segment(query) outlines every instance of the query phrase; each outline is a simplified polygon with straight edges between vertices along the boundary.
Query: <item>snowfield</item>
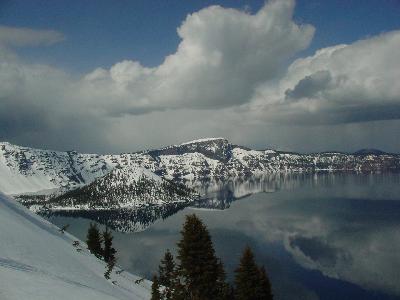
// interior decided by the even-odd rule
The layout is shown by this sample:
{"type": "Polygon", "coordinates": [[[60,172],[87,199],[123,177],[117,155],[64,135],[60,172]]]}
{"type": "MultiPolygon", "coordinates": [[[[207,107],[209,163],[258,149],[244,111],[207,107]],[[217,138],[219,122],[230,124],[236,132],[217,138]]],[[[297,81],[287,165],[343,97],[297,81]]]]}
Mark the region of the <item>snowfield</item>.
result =
{"type": "Polygon", "coordinates": [[[140,278],[124,271],[119,275],[115,273],[118,267],[113,270],[110,280],[106,280],[103,275],[106,267],[105,263],[89,253],[86,249],[86,244],[80,241],[79,253],[72,243],[77,239],[68,233],[62,234],[56,226],[29,211],[13,199],[0,193],[0,300],[24,299],[39,300],[48,299],[67,300],[74,299],[97,300],[108,299],[113,300],[150,299],[150,282],[146,280],[137,285],[134,281],[140,278]]]}

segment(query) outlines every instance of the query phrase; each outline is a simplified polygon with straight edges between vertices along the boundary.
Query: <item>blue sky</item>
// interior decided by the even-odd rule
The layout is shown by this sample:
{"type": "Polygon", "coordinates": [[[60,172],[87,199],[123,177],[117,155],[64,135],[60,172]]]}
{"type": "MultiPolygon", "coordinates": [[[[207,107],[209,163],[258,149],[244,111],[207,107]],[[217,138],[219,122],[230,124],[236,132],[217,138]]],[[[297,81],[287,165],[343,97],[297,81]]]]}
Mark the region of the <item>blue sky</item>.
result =
{"type": "MultiPolygon", "coordinates": [[[[32,1],[20,0],[1,0],[0,5],[0,23],[9,26],[42,29],[52,29],[62,32],[67,40],[50,47],[37,48],[33,47],[16,49],[23,58],[33,62],[48,63],[76,73],[84,73],[100,66],[107,68],[119,61],[126,59],[137,60],[146,66],[155,66],[160,64],[168,54],[174,53],[179,42],[176,30],[188,14],[212,5],[249,10],[256,13],[265,2],[261,0],[246,1],[240,0],[210,1],[153,0],[117,1],[106,0],[86,1],[77,0],[59,1],[36,0],[32,1]]],[[[310,47],[297,55],[308,55],[320,48],[342,43],[350,43],[363,38],[400,28],[400,0],[341,0],[335,1],[299,0],[296,4],[294,18],[297,22],[311,24],[316,27],[316,32],[310,47]]]]}
{"type": "Polygon", "coordinates": [[[69,149],[92,152],[126,152],[161,146],[206,137],[225,137],[234,143],[257,148],[274,148],[293,151],[310,152],[331,150],[354,151],[363,148],[377,148],[392,152],[400,152],[400,139],[393,139],[400,127],[400,2],[396,0],[343,0],[339,1],[291,0],[250,1],[230,0],[184,1],[180,0],[88,1],[0,0],[0,139],[23,145],[64,150],[69,149]]]}

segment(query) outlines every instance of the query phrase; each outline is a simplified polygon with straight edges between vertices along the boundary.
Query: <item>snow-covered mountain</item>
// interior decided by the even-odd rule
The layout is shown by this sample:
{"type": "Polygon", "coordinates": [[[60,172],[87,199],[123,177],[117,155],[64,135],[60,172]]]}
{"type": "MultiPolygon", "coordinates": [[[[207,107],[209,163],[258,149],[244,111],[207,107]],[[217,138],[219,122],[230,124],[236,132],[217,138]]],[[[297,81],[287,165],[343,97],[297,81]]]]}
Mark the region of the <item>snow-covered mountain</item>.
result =
{"type": "Polygon", "coordinates": [[[90,218],[120,231],[139,231],[144,229],[157,219],[166,217],[189,205],[200,208],[223,209],[229,207],[231,201],[240,198],[257,191],[270,191],[280,187],[274,186],[285,181],[272,179],[285,177],[289,175],[323,172],[379,172],[400,170],[400,155],[388,154],[376,151],[362,151],[355,154],[340,153],[336,152],[309,154],[286,153],[272,150],[253,150],[232,144],[222,137],[198,140],[154,150],[115,155],[81,154],[73,151],[63,152],[35,149],[17,146],[7,143],[0,143],[0,191],[14,195],[21,203],[42,214],[57,214],[90,218]],[[202,195],[202,201],[192,202],[199,196],[186,187],[192,188],[202,195]]]}
{"type": "Polygon", "coordinates": [[[108,160],[103,156],[92,154],[82,154],[72,151],[64,152],[34,149],[33,148],[16,146],[8,143],[0,143],[0,191],[9,194],[13,194],[29,192],[36,192],[42,190],[64,187],[68,189],[74,188],[92,181],[96,178],[109,173],[115,164],[108,160]]]}
{"type": "Polygon", "coordinates": [[[117,166],[107,174],[94,180],[88,184],[69,191],[58,191],[53,194],[42,195],[38,194],[16,195],[18,201],[40,215],[48,217],[56,215],[82,217],[94,220],[122,232],[142,231],[159,218],[165,218],[191,204],[200,197],[198,193],[182,184],[167,180],[146,169],[133,165],[123,167],[117,166]]]}
{"type": "Polygon", "coordinates": [[[162,178],[149,170],[136,166],[126,166],[125,168],[117,167],[106,175],[96,179],[89,184],[70,191],[53,198],[46,202],[46,206],[52,210],[69,210],[76,209],[80,210],[117,209],[124,209],[137,208],[143,205],[162,205],[176,202],[189,203],[193,201],[197,196],[195,192],[183,185],[162,178]]]}
{"type": "Polygon", "coordinates": [[[71,244],[78,239],[67,233],[61,233],[57,227],[26,209],[12,199],[0,193],[0,292],[0,299],[9,300],[29,299],[33,300],[52,299],[63,300],[76,299],[111,300],[150,299],[150,282],[145,280],[139,284],[134,283],[139,278],[127,272],[117,274],[118,267],[112,272],[110,280],[106,280],[103,275],[106,268],[106,264],[87,251],[84,243],[80,241],[80,246],[75,247],[71,244]]]}
{"type": "Polygon", "coordinates": [[[9,194],[18,194],[56,188],[73,189],[91,183],[97,178],[107,174],[116,168],[123,168],[129,166],[140,166],[166,179],[188,183],[206,179],[216,179],[243,178],[274,173],[309,173],[322,171],[337,172],[349,171],[360,172],[400,171],[400,155],[373,151],[364,151],[354,154],[331,152],[308,154],[289,153],[271,150],[252,150],[245,147],[235,145],[222,138],[211,138],[198,140],[154,150],[148,150],[140,152],[115,155],[81,154],[74,151],[63,152],[35,149],[13,145],[8,143],[0,143],[0,191],[9,194]]]}

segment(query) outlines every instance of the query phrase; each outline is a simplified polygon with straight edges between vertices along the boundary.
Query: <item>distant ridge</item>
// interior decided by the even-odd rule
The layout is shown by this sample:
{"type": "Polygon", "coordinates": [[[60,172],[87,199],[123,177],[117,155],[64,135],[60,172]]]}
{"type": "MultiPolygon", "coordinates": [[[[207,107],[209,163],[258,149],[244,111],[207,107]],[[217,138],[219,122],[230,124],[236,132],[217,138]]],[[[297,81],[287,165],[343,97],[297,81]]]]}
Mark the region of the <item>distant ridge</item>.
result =
{"type": "Polygon", "coordinates": [[[89,184],[95,180],[108,174],[116,168],[140,167],[164,179],[184,183],[191,183],[195,181],[214,180],[226,180],[277,173],[351,172],[377,172],[400,171],[400,154],[388,154],[382,151],[373,149],[364,149],[354,153],[328,152],[308,154],[304,154],[281,151],[276,151],[271,149],[255,150],[233,144],[224,138],[203,138],[176,145],[145,151],[115,155],[84,154],[73,151],[66,152],[36,149],[14,145],[9,143],[0,143],[0,191],[9,194],[17,194],[37,192],[44,190],[61,188],[66,191],[78,188],[89,184]]]}

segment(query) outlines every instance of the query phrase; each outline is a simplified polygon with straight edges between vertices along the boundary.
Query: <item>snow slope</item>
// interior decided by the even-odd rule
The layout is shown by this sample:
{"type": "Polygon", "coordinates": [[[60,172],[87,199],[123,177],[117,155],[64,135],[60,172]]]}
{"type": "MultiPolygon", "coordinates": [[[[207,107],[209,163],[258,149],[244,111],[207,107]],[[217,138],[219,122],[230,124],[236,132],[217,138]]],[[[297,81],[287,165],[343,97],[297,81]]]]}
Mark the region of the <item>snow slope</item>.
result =
{"type": "Polygon", "coordinates": [[[74,151],[62,152],[58,151],[44,150],[18,146],[5,142],[0,142],[0,191],[9,194],[19,194],[29,192],[36,192],[43,190],[63,187],[67,189],[72,189],[92,181],[96,178],[104,175],[111,171],[115,165],[108,157],[95,154],[81,154],[74,151]]]}
{"type": "Polygon", "coordinates": [[[139,278],[125,272],[118,275],[113,272],[109,281],[104,278],[105,264],[82,247],[83,251],[79,252],[71,245],[76,238],[67,233],[63,234],[59,232],[58,228],[36,215],[30,212],[12,199],[0,193],[0,299],[4,300],[25,299],[38,300],[47,299],[68,300],[72,299],[99,300],[105,299],[112,300],[150,299],[150,281],[145,281],[139,284],[133,282],[139,278]],[[111,281],[116,281],[115,285],[111,281]]]}

